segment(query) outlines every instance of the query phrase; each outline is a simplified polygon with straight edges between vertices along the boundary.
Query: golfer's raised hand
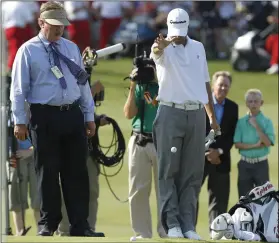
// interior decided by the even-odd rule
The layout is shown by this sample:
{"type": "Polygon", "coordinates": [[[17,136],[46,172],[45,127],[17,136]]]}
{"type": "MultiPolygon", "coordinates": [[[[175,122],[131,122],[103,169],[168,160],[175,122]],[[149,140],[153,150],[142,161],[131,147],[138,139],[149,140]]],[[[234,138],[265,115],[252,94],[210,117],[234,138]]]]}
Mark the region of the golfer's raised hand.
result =
{"type": "Polygon", "coordinates": [[[177,39],[177,37],[166,38],[166,40],[161,33],[158,35],[160,36],[155,39],[155,43],[157,43],[157,46],[159,50],[162,50],[168,46],[169,44],[177,39]]]}

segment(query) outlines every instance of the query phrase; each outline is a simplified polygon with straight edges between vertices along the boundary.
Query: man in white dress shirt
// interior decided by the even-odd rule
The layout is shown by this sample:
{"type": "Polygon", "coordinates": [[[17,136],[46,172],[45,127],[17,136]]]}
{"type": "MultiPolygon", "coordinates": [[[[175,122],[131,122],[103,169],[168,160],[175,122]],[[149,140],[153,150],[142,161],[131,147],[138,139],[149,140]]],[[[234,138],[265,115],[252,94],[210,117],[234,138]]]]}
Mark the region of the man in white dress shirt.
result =
{"type": "Polygon", "coordinates": [[[202,239],[195,231],[196,212],[197,202],[203,176],[205,148],[206,122],[206,111],[210,120],[212,128],[217,131],[219,129],[214,112],[211,89],[205,50],[203,44],[188,37],[189,16],[185,10],[177,8],[169,12],[167,20],[168,30],[168,36],[166,39],[160,34],[151,48],[151,58],[155,61],[159,86],[158,99],[160,103],[157,114],[153,126],[153,136],[159,162],[159,195],[161,216],[163,225],[170,238],[187,238],[197,240],[202,239]]]}

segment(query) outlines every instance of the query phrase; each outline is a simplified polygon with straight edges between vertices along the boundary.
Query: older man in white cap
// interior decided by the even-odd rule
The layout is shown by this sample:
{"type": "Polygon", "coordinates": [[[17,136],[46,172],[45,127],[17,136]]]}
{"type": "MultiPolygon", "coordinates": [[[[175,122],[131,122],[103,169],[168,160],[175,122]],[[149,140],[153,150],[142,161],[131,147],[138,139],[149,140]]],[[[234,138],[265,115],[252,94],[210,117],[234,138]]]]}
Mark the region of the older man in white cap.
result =
{"type": "Polygon", "coordinates": [[[35,167],[38,179],[38,192],[41,200],[40,211],[40,219],[38,223],[39,230],[38,235],[43,236],[52,236],[61,220],[61,197],[59,181],[60,176],[63,194],[70,223],[70,236],[100,236],[91,229],[87,221],[89,196],[89,182],[87,168],[87,134],[90,138],[95,133],[94,112],[94,103],[88,81],[89,76],[84,69],[81,55],[77,45],[70,41],[61,37],[65,26],[70,24],[63,6],[59,2],[50,1],[43,4],[40,9],[40,17],[38,21],[41,31],[37,36],[24,43],[17,52],[12,71],[11,100],[15,126],[14,133],[17,139],[24,140],[28,137],[26,122],[26,114],[24,107],[25,99],[30,105],[31,116],[30,125],[30,134],[34,148],[35,162],[35,167]]]}
{"type": "Polygon", "coordinates": [[[202,238],[195,232],[196,210],[197,200],[201,185],[203,174],[205,150],[206,118],[206,112],[210,120],[212,129],[219,130],[214,111],[208,70],[206,56],[203,44],[197,41],[191,39],[187,36],[189,23],[189,17],[186,11],[178,8],[172,10],[168,15],[167,21],[168,29],[168,36],[166,39],[160,34],[151,48],[151,55],[156,65],[159,88],[158,99],[160,103],[153,127],[153,134],[159,162],[159,193],[161,217],[163,225],[170,238],[187,238],[197,240],[202,238]]]}

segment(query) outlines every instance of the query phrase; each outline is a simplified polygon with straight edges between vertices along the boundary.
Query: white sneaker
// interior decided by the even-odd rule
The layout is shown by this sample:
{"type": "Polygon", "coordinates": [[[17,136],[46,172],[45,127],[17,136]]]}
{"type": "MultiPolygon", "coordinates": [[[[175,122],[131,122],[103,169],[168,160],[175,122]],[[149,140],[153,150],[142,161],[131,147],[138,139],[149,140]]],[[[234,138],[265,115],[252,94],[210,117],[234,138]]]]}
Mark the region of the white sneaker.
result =
{"type": "Polygon", "coordinates": [[[184,233],[185,238],[187,238],[193,240],[202,240],[202,239],[196,232],[191,230],[192,231],[186,231],[188,232],[184,233]]]}
{"type": "Polygon", "coordinates": [[[224,236],[220,239],[223,240],[230,240],[228,239],[224,236]]]}
{"type": "Polygon", "coordinates": [[[272,74],[277,74],[279,70],[279,65],[277,64],[273,64],[270,68],[266,70],[266,73],[271,75],[272,74]]]}
{"type": "Polygon", "coordinates": [[[135,241],[139,239],[143,239],[144,238],[140,235],[138,236],[133,236],[130,238],[130,242],[135,241]]]}
{"type": "Polygon", "coordinates": [[[171,238],[184,238],[184,234],[183,236],[182,231],[180,227],[174,227],[168,230],[168,237],[171,238]]]}

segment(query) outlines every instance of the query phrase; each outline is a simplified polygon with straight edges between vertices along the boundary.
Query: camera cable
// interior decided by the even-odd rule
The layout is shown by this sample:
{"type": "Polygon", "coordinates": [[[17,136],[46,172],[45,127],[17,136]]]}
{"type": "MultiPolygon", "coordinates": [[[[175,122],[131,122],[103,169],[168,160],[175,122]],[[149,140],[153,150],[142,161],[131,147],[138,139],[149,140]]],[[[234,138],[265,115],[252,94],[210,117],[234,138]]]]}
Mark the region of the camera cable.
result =
{"type": "Polygon", "coordinates": [[[95,136],[91,137],[89,143],[89,148],[90,154],[95,161],[102,166],[103,173],[100,170],[100,174],[104,176],[110,190],[114,197],[120,202],[124,203],[128,202],[128,199],[122,200],[118,197],[112,188],[111,184],[108,178],[113,177],[120,173],[123,167],[124,159],[126,148],[125,139],[121,130],[116,121],[110,117],[106,117],[106,120],[111,124],[113,129],[112,140],[108,146],[104,146],[100,145],[99,136],[99,127],[101,126],[96,125],[96,131],[95,136]],[[119,167],[115,173],[111,174],[107,174],[106,167],[111,168],[115,167],[119,166],[119,167]],[[108,155],[112,150],[114,148],[113,154],[110,156],[108,155]]]}

